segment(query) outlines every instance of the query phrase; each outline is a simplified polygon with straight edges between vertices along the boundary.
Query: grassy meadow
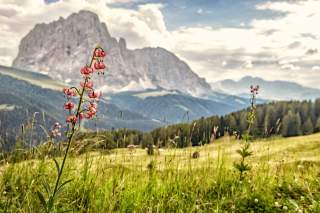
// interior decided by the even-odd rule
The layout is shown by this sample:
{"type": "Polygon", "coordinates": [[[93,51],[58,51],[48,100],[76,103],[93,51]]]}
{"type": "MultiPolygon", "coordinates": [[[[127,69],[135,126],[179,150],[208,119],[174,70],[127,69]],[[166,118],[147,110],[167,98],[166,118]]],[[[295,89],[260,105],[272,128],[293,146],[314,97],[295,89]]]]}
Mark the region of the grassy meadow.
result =
{"type": "MultiPolygon", "coordinates": [[[[153,156],[147,155],[146,150],[140,148],[132,149],[113,149],[110,153],[88,152],[78,156],[74,155],[67,159],[65,170],[62,177],[63,181],[71,180],[59,193],[54,208],[55,213],[67,211],[74,212],[320,212],[320,134],[313,135],[287,138],[277,138],[263,139],[252,142],[251,146],[252,156],[248,158],[248,162],[252,168],[246,175],[243,180],[239,180],[239,173],[233,168],[233,163],[240,160],[239,154],[235,151],[241,147],[240,141],[227,136],[219,139],[212,144],[202,146],[179,149],[172,148],[156,150],[153,156]],[[197,151],[201,154],[198,158],[192,158],[192,154],[197,151]]],[[[57,175],[55,165],[52,159],[47,158],[40,160],[30,160],[2,165],[0,169],[1,174],[0,189],[0,212],[44,212],[36,191],[45,194],[52,189],[57,175]]],[[[63,159],[57,158],[59,162],[63,159]]]]}

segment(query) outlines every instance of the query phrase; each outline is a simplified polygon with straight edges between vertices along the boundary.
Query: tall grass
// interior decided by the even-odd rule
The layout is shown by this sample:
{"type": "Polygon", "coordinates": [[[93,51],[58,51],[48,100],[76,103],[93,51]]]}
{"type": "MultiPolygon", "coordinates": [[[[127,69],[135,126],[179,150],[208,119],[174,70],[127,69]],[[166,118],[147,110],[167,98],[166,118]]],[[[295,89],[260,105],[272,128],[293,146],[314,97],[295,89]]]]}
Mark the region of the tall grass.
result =
{"type": "MultiPolygon", "coordinates": [[[[189,148],[176,150],[170,149],[163,151],[160,155],[148,156],[145,150],[138,149],[134,152],[127,149],[118,149],[107,155],[94,152],[72,157],[66,162],[63,180],[73,179],[60,194],[53,211],[58,212],[66,211],[81,212],[285,212],[320,212],[320,166],[317,154],[320,150],[318,141],[320,134],[315,136],[254,142],[251,147],[257,154],[249,159],[252,168],[241,182],[236,171],[232,166],[233,162],[240,158],[233,152],[241,146],[237,142],[229,138],[220,139],[216,144],[197,148],[189,148]],[[196,150],[201,153],[201,157],[193,160],[192,153],[196,150]],[[282,160],[278,153],[279,149],[287,156],[282,160]],[[302,144],[306,144],[306,148],[309,152],[298,149],[302,144]],[[303,160],[310,156],[312,152],[313,160],[303,160]],[[269,148],[270,153],[263,152],[269,148]]],[[[43,210],[40,202],[35,194],[38,190],[45,191],[44,182],[53,185],[55,181],[55,166],[51,161],[43,159],[41,160],[30,160],[1,167],[0,194],[0,209],[4,212],[39,212],[43,210]]]]}

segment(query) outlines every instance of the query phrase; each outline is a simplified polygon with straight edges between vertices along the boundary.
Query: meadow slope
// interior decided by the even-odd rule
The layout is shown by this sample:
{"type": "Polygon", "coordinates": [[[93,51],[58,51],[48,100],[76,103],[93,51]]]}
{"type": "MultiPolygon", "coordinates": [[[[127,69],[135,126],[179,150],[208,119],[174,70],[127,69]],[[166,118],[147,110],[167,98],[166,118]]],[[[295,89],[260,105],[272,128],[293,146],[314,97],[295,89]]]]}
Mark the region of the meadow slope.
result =
{"type": "MultiPolygon", "coordinates": [[[[320,134],[314,134],[308,136],[266,139],[253,142],[251,148],[254,155],[248,159],[252,169],[247,175],[245,179],[240,181],[237,173],[233,167],[233,163],[239,160],[239,156],[235,151],[240,148],[240,142],[228,137],[224,137],[209,145],[180,149],[162,149],[155,156],[148,156],[145,150],[138,148],[134,150],[122,149],[113,150],[108,155],[97,152],[91,152],[78,156],[73,156],[67,160],[66,172],[63,177],[64,180],[73,179],[59,195],[55,211],[70,210],[77,212],[286,212],[320,212],[320,134]],[[196,151],[200,152],[200,158],[194,159],[190,156],[196,151]]],[[[36,194],[38,190],[44,193],[47,184],[52,187],[56,176],[55,166],[51,159],[32,160],[1,166],[0,210],[11,212],[41,212],[41,204],[36,194]]]]}

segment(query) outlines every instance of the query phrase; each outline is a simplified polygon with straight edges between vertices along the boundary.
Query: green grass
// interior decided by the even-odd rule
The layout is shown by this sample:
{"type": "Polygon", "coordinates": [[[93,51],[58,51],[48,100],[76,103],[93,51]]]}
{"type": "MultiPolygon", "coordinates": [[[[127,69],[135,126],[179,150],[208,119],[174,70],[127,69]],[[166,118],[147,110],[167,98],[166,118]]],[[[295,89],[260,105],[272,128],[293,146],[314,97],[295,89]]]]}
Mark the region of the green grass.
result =
{"type": "MultiPolygon", "coordinates": [[[[233,167],[233,162],[239,160],[239,156],[235,151],[240,148],[240,143],[229,137],[225,137],[218,140],[213,144],[199,147],[180,149],[163,149],[158,155],[148,156],[145,150],[139,149],[132,151],[125,149],[112,150],[110,154],[102,154],[98,152],[92,152],[68,158],[63,180],[73,179],[59,195],[54,210],[58,212],[70,210],[74,212],[320,212],[320,133],[308,136],[289,138],[276,138],[256,141],[252,143],[253,156],[248,159],[252,169],[243,181],[239,181],[239,175],[233,167]],[[197,159],[191,158],[193,151],[199,151],[201,156],[197,159]]],[[[56,177],[55,165],[51,159],[31,160],[0,167],[1,178],[0,195],[0,211],[7,212],[41,212],[41,205],[36,193],[38,189],[45,194],[44,184],[48,184],[52,187],[56,177]]]]}

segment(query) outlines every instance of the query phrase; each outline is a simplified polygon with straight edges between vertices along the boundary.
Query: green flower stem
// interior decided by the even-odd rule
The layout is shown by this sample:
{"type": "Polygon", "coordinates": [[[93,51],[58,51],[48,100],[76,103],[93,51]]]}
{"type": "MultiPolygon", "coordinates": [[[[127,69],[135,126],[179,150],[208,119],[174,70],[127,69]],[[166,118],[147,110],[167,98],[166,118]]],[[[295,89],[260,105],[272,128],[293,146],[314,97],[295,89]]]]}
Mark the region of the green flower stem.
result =
{"type": "MultiPolygon", "coordinates": [[[[51,202],[51,204],[48,209],[48,213],[50,211],[53,206],[54,199],[56,194],[57,193],[60,181],[63,171],[67,157],[70,147],[74,134],[76,130],[76,122],[74,122],[73,124],[72,122],[72,127],[69,135],[68,136],[68,142],[67,146],[63,159],[61,166],[59,170],[54,190],[52,195],[49,199],[49,205],[51,202]]],[[[84,86],[79,94],[80,96],[77,108],[76,117],[77,118],[78,118],[81,112],[81,108],[84,96],[85,89],[85,85],[86,85],[90,78],[91,77],[86,77],[85,79],[84,86]]],[[[91,67],[94,60],[94,54],[91,59],[90,66],[91,67]]],[[[97,48],[95,48],[94,51],[95,52],[97,48]]],[[[77,92],[79,93],[78,89],[77,92]]]]}

